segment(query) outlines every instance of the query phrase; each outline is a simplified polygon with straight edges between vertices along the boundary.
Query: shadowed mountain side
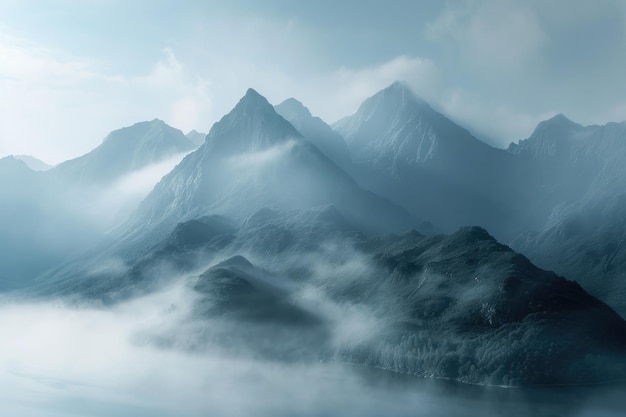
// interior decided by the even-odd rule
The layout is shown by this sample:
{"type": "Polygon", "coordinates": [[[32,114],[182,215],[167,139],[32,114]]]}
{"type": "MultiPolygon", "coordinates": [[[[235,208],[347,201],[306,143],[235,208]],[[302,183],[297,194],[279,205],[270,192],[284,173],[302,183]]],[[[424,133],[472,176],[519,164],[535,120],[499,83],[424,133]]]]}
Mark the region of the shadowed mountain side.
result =
{"type": "Polygon", "coordinates": [[[537,200],[530,201],[528,205],[544,204],[549,215],[541,226],[519,235],[511,245],[526,254],[540,266],[556,271],[578,281],[587,289],[619,310],[622,314],[626,313],[626,250],[624,246],[626,225],[626,166],[623,162],[626,158],[626,123],[612,123],[602,126],[581,126],[560,115],[540,123],[529,138],[511,146],[509,151],[529,160],[542,179],[537,200]]]}
{"type": "Polygon", "coordinates": [[[526,254],[539,265],[573,278],[594,295],[607,302],[625,317],[626,313],[626,221],[626,194],[620,193],[613,196],[582,204],[574,204],[555,217],[553,222],[538,232],[529,232],[521,235],[512,242],[512,246],[526,254]]]}
{"type": "Polygon", "coordinates": [[[126,219],[130,213],[175,160],[195,147],[179,130],[169,127],[164,122],[155,119],[111,132],[99,147],[83,156],[60,164],[44,172],[34,172],[11,161],[23,163],[13,158],[2,159],[0,195],[2,216],[0,223],[0,243],[4,243],[6,259],[1,259],[0,288],[16,288],[27,287],[38,275],[79,255],[89,248],[100,248],[106,232],[126,219]]]}
{"type": "Polygon", "coordinates": [[[350,153],[344,139],[319,117],[314,117],[304,105],[294,98],[291,98],[284,101],[275,107],[276,112],[288,121],[311,143],[336,164],[343,169],[350,172],[351,168],[351,160],[350,153]]]}
{"type": "Polygon", "coordinates": [[[265,266],[281,271],[290,268],[292,261],[300,255],[312,252],[319,252],[327,241],[344,241],[351,246],[355,237],[364,235],[356,225],[345,219],[338,209],[332,206],[324,206],[307,210],[284,212],[264,208],[240,222],[218,215],[205,216],[178,224],[171,233],[157,243],[138,251],[116,252],[106,248],[84,259],[69,263],[40,277],[36,286],[25,291],[41,296],[69,296],[101,301],[108,304],[125,300],[133,296],[151,291],[181,275],[202,269],[221,257],[245,253],[258,260],[265,266]]]}
{"type": "Polygon", "coordinates": [[[401,82],[397,82],[364,101],[356,113],[335,123],[332,127],[345,138],[356,166],[355,177],[365,187],[401,205],[419,217],[431,220],[445,231],[452,231],[461,226],[479,224],[487,228],[499,238],[507,242],[533,220],[524,210],[520,203],[529,197],[527,187],[520,187],[518,181],[523,178],[523,168],[513,155],[485,144],[432,108],[401,82]]]}
{"type": "Polygon", "coordinates": [[[329,336],[328,325],[320,316],[299,306],[290,299],[291,294],[281,287],[281,281],[271,274],[257,268],[242,256],[234,256],[212,267],[191,281],[192,288],[198,295],[194,308],[194,317],[199,320],[208,319],[225,324],[225,329],[210,324],[195,343],[213,345],[228,349],[232,353],[241,352],[281,361],[314,359],[322,356],[329,336]]]}
{"type": "Polygon", "coordinates": [[[2,250],[0,254],[0,290],[28,287],[37,275],[57,265],[71,256],[78,247],[88,246],[100,237],[99,231],[80,216],[79,209],[70,205],[63,199],[59,197],[59,192],[45,172],[34,172],[24,162],[13,157],[8,157],[0,159],[0,204],[0,246],[2,250]]]}
{"type": "Polygon", "coordinates": [[[411,234],[395,239],[371,240],[364,248],[385,271],[379,275],[379,285],[365,296],[373,304],[377,303],[379,288],[385,288],[394,303],[395,324],[386,327],[386,333],[373,353],[370,345],[359,348],[344,357],[348,360],[357,358],[371,365],[419,375],[458,379],[465,382],[501,385],[554,384],[570,384],[607,381],[626,378],[626,323],[610,307],[586,293],[578,284],[537,268],[527,259],[491,238],[485,230],[478,228],[465,228],[450,236],[427,237],[411,234]]]}

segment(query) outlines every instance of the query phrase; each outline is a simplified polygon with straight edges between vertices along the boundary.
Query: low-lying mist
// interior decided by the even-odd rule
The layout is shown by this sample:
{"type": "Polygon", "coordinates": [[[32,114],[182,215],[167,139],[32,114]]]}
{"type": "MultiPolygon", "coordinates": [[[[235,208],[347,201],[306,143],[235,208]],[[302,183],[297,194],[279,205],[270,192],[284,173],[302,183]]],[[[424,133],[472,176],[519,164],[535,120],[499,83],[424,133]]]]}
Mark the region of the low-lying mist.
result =
{"type": "Polygon", "coordinates": [[[131,172],[119,178],[112,183],[102,186],[95,186],[81,190],[77,195],[81,196],[80,200],[72,204],[79,208],[78,212],[82,213],[90,223],[101,229],[108,229],[126,220],[130,214],[148,194],[165,174],[171,171],[188,153],[179,153],[159,162],[131,172]]]}
{"type": "MultiPolygon", "coordinates": [[[[199,296],[190,286],[190,277],[182,277],[156,292],[105,308],[83,303],[79,305],[60,299],[43,302],[3,299],[0,306],[0,409],[5,416],[177,416],[339,416],[501,416],[616,416],[621,414],[620,389],[530,390],[475,387],[442,381],[418,379],[377,370],[308,358],[285,361],[257,355],[248,345],[239,349],[232,345],[227,349],[220,343],[206,343],[200,349],[194,348],[205,333],[227,335],[246,330],[247,323],[219,318],[190,319],[199,296]]],[[[330,324],[337,343],[360,342],[380,325],[374,314],[361,306],[337,303],[310,287],[304,287],[296,296],[303,306],[315,306],[330,324]]],[[[363,267],[354,263],[343,267],[349,272],[363,267]]],[[[270,331],[259,344],[274,342],[270,331]]]]}

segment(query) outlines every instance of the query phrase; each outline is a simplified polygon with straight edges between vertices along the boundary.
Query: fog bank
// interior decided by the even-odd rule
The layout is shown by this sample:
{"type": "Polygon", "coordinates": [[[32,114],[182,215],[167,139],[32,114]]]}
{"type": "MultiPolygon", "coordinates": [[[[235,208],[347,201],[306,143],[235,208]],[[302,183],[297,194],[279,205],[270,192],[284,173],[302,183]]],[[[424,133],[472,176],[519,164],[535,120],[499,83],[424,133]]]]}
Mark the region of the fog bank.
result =
{"type": "Polygon", "coordinates": [[[193,339],[199,329],[192,324],[181,327],[176,324],[188,314],[194,295],[186,286],[177,284],[160,292],[118,305],[111,309],[71,305],[62,301],[37,303],[3,300],[0,306],[0,411],[14,417],[39,416],[199,416],[208,415],[231,416],[322,416],[326,415],[365,416],[395,415],[400,416],[518,416],[526,415],[545,416],[618,416],[621,411],[619,386],[616,390],[512,390],[490,389],[398,376],[385,372],[331,363],[294,362],[284,363],[243,356],[233,356],[212,348],[195,353],[174,347],[164,348],[154,343],[158,334],[170,333],[184,346],[186,338],[193,339]]]}

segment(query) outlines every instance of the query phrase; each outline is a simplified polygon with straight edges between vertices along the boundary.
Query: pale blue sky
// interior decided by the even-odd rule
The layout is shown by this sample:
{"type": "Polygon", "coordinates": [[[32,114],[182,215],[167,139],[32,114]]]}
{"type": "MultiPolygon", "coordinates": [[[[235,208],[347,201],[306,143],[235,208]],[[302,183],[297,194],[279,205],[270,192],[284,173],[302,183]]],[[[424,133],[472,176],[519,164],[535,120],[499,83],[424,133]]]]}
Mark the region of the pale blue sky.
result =
{"type": "Polygon", "coordinates": [[[559,112],[584,124],[626,120],[626,2],[618,0],[590,1],[561,0],[387,1],[335,1],[242,0],[238,1],[0,0],[0,154],[28,153],[53,163],[90,151],[111,130],[140,121],[158,117],[186,132],[193,128],[206,132],[251,86],[275,103],[294,95],[315,113],[330,122],[355,111],[360,101],[397,79],[406,79],[423,98],[485,140],[500,146],[529,135],[537,122],[559,112]]]}

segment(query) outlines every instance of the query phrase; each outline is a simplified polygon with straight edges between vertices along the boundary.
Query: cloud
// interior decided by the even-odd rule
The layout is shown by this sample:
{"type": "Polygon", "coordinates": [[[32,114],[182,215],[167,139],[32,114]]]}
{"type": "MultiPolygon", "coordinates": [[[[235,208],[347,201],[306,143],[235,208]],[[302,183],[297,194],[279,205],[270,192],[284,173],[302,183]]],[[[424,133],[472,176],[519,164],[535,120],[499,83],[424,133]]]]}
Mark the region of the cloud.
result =
{"type": "Polygon", "coordinates": [[[0,154],[29,154],[54,163],[84,154],[94,148],[109,131],[143,120],[150,120],[158,117],[186,131],[193,129],[204,119],[213,118],[209,81],[195,74],[190,74],[170,49],[164,49],[163,56],[147,73],[137,76],[128,76],[117,74],[108,74],[101,70],[96,62],[70,56],[61,51],[52,49],[15,37],[0,34],[0,88],[3,92],[3,99],[0,104],[0,154]]]}
{"type": "Polygon", "coordinates": [[[112,184],[103,189],[99,188],[81,190],[79,200],[72,203],[74,207],[79,207],[78,211],[91,223],[95,223],[105,230],[125,220],[161,179],[175,167],[189,153],[180,153],[162,161],[131,172],[117,180],[112,184]]]}
{"type": "Polygon", "coordinates": [[[23,39],[0,33],[0,70],[0,78],[15,82],[26,82],[38,84],[75,84],[83,80],[92,78],[98,75],[91,72],[87,62],[72,59],[55,50],[46,48],[23,39]]]}
{"type": "Polygon", "coordinates": [[[403,80],[408,82],[416,92],[425,97],[433,97],[440,86],[439,72],[434,62],[428,58],[412,57],[403,55],[378,65],[356,69],[342,67],[330,76],[328,94],[333,97],[328,103],[333,103],[330,109],[334,114],[327,114],[328,119],[333,121],[356,110],[363,100],[398,80],[403,80]]]}
{"type": "Polygon", "coordinates": [[[426,26],[426,34],[432,39],[448,45],[466,61],[479,69],[495,73],[525,71],[530,63],[538,59],[541,48],[548,40],[532,9],[522,2],[507,0],[499,2],[483,1],[467,1],[446,6],[442,14],[435,20],[426,26]]]}
{"type": "MultiPolygon", "coordinates": [[[[179,346],[185,346],[184,339],[196,337],[199,329],[189,320],[181,326],[181,318],[186,318],[194,297],[185,286],[175,285],[160,292],[133,300],[106,310],[88,306],[76,307],[61,301],[17,303],[4,299],[0,304],[0,396],[2,412],[14,417],[83,415],[103,417],[124,415],[143,416],[197,416],[201,415],[240,416],[250,415],[263,416],[321,415],[374,416],[413,413],[419,409],[429,416],[433,408],[440,408],[445,415],[455,415],[443,392],[436,393],[425,385],[419,390],[411,383],[393,383],[386,374],[375,375],[376,384],[367,383],[372,374],[360,374],[358,369],[337,364],[293,361],[284,363],[208,350],[194,353],[174,348],[160,348],[152,342],[154,334],[174,334],[179,346]],[[431,403],[425,409],[425,400],[431,403]]],[[[214,322],[206,325],[214,327],[221,324],[214,322]]]]}
{"type": "Polygon", "coordinates": [[[558,113],[557,111],[527,113],[522,110],[513,107],[504,102],[494,100],[487,102],[483,96],[460,88],[451,88],[444,91],[435,104],[442,112],[450,117],[456,122],[470,130],[473,134],[495,147],[506,148],[510,143],[526,137],[531,133],[539,122],[547,119],[558,113]]]}
{"type": "Polygon", "coordinates": [[[340,68],[330,75],[327,80],[320,80],[321,87],[315,92],[303,92],[311,95],[304,102],[312,109],[313,113],[328,121],[333,121],[340,117],[353,113],[365,99],[397,80],[406,80],[414,92],[423,98],[440,111],[491,144],[498,147],[506,147],[510,142],[527,136],[540,121],[550,117],[559,112],[543,111],[527,113],[505,102],[493,99],[487,100],[484,93],[479,94],[446,82],[435,62],[427,58],[400,56],[378,65],[357,69],[340,68]]]}
{"type": "Polygon", "coordinates": [[[281,159],[291,151],[296,144],[296,140],[288,140],[267,148],[238,154],[228,159],[227,164],[232,166],[235,170],[246,169],[253,171],[261,169],[276,162],[281,159]]]}

